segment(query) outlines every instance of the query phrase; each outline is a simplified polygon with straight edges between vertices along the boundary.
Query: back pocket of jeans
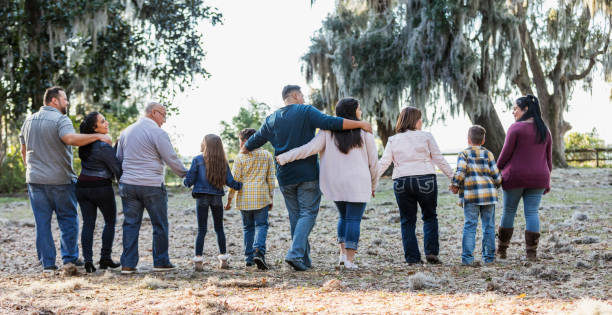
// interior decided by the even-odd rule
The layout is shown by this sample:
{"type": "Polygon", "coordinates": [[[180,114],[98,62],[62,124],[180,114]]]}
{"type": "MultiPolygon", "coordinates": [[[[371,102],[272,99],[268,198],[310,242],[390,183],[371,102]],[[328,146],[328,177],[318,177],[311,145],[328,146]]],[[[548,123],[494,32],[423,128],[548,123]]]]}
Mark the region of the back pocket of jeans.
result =
{"type": "Polygon", "coordinates": [[[418,188],[420,193],[424,194],[428,194],[433,192],[435,188],[436,183],[433,177],[427,177],[423,178],[417,178],[418,188]]]}

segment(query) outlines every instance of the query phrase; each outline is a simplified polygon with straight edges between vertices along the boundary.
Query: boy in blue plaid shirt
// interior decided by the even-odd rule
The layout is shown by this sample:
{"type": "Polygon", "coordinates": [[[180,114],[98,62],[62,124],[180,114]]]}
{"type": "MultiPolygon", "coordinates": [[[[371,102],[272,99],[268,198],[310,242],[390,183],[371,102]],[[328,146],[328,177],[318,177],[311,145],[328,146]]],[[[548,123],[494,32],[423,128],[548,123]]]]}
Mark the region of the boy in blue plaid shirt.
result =
{"type": "Polygon", "coordinates": [[[482,222],[483,237],[482,242],[482,259],[485,264],[493,263],[495,259],[495,205],[497,201],[497,189],[501,184],[502,178],[492,153],[482,146],[485,141],[486,129],[476,124],[469,129],[468,136],[469,147],[458,154],[457,163],[457,169],[451,183],[451,189],[455,194],[459,192],[460,204],[464,207],[464,224],[462,246],[462,265],[474,265],[473,253],[475,246],[475,238],[479,215],[482,222]]]}

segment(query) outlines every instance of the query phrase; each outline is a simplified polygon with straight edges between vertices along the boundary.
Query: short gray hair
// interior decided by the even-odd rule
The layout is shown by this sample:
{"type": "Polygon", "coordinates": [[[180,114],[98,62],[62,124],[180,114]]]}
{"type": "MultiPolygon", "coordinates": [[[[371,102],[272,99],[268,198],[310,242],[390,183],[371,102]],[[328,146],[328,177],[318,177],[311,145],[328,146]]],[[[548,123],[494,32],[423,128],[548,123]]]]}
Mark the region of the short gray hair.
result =
{"type": "Polygon", "coordinates": [[[151,114],[154,109],[158,107],[160,107],[164,108],[164,106],[157,102],[153,101],[151,102],[149,102],[145,108],[145,112],[147,115],[151,114]]]}

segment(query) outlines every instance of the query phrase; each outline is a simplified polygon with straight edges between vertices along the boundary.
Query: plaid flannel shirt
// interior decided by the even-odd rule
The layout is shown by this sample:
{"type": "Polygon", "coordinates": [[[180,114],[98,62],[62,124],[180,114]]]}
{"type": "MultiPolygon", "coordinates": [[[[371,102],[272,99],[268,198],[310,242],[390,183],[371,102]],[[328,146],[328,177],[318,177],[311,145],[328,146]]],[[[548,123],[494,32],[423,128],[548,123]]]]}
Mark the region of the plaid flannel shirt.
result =
{"type": "Polygon", "coordinates": [[[501,174],[496,164],[493,154],[485,148],[478,146],[473,146],[464,150],[458,154],[457,163],[457,169],[451,181],[453,186],[459,187],[459,191],[460,205],[471,203],[479,205],[485,205],[494,204],[498,201],[497,188],[501,185],[502,179],[501,174]]]}
{"type": "MultiPolygon", "coordinates": [[[[232,172],[236,181],[242,182],[242,189],[238,191],[236,199],[236,208],[239,210],[258,210],[272,203],[275,184],[275,162],[272,154],[265,150],[261,149],[257,149],[246,154],[239,154],[234,161],[232,172]]],[[[228,198],[233,198],[237,191],[230,189],[228,198]]]]}

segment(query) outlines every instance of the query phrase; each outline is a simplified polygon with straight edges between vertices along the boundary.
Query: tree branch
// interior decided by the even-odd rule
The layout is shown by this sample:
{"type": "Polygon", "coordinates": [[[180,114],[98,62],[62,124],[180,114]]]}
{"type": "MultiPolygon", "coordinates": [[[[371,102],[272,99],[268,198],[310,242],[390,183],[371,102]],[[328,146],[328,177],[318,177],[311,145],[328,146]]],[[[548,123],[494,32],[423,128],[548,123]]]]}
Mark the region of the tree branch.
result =
{"type": "MultiPolygon", "coordinates": [[[[570,80],[580,80],[584,78],[589,74],[596,62],[596,57],[601,54],[604,54],[608,49],[610,41],[610,32],[609,30],[605,46],[604,47],[601,51],[597,51],[591,55],[589,59],[589,63],[586,69],[580,73],[578,74],[571,74],[567,75],[567,79],[570,80]]],[[[612,27],[611,30],[612,32],[612,27]]]]}
{"type": "Polygon", "coordinates": [[[546,77],[539,62],[537,54],[537,50],[533,41],[531,35],[528,30],[524,17],[519,27],[521,42],[527,56],[527,60],[529,63],[533,77],[533,81],[535,85],[538,96],[541,100],[544,97],[549,97],[549,95],[546,84],[546,77]]]}

